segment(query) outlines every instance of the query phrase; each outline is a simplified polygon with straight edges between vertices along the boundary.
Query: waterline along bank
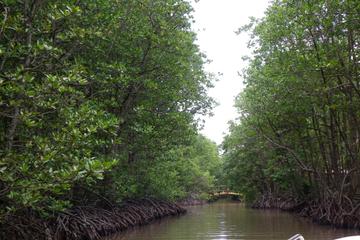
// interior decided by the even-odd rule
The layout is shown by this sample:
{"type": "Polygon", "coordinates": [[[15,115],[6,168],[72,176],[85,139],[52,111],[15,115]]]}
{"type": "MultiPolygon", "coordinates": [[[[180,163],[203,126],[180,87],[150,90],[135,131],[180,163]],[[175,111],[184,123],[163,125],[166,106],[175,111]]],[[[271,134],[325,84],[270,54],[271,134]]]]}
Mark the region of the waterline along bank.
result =
{"type": "Polygon", "coordinates": [[[150,223],[155,220],[170,216],[178,216],[186,213],[185,209],[174,203],[166,201],[147,198],[136,200],[129,200],[124,202],[119,206],[110,206],[103,208],[92,206],[75,207],[64,212],[59,212],[56,218],[47,221],[43,221],[39,218],[32,217],[17,219],[9,219],[13,226],[21,226],[15,229],[10,226],[3,226],[4,231],[0,233],[1,239],[17,240],[19,239],[28,240],[26,239],[48,240],[97,240],[115,233],[121,232],[133,227],[145,225],[150,223]]]}

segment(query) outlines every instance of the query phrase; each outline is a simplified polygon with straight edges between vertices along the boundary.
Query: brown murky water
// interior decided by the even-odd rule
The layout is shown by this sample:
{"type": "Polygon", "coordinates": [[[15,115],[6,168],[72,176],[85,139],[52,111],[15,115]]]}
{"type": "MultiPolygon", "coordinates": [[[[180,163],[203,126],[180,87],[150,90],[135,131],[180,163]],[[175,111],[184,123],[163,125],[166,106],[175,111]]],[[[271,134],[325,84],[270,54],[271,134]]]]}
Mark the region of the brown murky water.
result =
{"type": "Polygon", "coordinates": [[[257,210],[245,208],[241,203],[229,202],[224,201],[208,205],[188,207],[188,213],[184,216],[164,219],[158,222],[142,227],[130,230],[125,233],[112,237],[111,240],[212,240],[278,240],[287,239],[291,236],[297,233],[301,233],[305,238],[305,240],[324,240],[337,238],[351,235],[360,234],[356,230],[335,229],[328,226],[322,226],[312,223],[308,220],[284,212],[273,210],[257,210]]]}

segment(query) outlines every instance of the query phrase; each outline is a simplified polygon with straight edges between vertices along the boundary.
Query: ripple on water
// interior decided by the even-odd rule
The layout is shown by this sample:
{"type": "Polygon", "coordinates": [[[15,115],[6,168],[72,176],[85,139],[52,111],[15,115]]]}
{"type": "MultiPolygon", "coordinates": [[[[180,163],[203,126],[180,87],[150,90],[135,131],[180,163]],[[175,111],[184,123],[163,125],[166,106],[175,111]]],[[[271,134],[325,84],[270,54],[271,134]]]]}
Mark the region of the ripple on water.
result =
{"type": "Polygon", "coordinates": [[[306,219],[297,217],[288,213],[272,210],[255,210],[245,208],[242,204],[229,202],[219,202],[208,205],[190,207],[187,214],[185,216],[173,218],[168,218],[143,227],[137,228],[107,239],[108,240],[206,240],[278,240],[285,239],[297,233],[301,233],[307,240],[327,240],[350,235],[359,234],[359,232],[354,230],[336,229],[326,226],[322,226],[312,223],[306,219]]]}

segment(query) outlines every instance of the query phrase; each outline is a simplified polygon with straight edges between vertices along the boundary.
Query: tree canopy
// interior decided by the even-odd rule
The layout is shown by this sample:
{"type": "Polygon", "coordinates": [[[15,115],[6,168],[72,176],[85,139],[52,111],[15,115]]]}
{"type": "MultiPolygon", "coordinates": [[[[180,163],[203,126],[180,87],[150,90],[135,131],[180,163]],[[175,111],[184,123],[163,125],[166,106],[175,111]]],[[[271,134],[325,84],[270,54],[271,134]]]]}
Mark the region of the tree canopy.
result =
{"type": "Polygon", "coordinates": [[[208,154],[217,154],[215,146],[196,133],[199,125],[198,117],[210,113],[214,100],[207,96],[207,89],[212,86],[212,76],[204,71],[203,64],[207,61],[194,42],[197,37],[191,29],[191,7],[189,2],[181,0],[145,0],[141,1],[129,0],[50,1],[32,0],[17,1],[7,0],[0,2],[1,15],[0,30],[0,222],[12,214],[29,209],[36,210],[46,217],[75,204],[95,204],[103,198],[116,202],[131,197],[148,195],[174,199],[187,196],[197,178],[203,179],[202,192],[211,186],[213,180],[211,174],[219,158],[208,154]],[[203,166],[207,160],[212,161],[210,167],[203,166]]]}
{"type": "Polygon", "coordinates": [[[230,134],[224,142],[225,158],[225,166],[230,184],[247,193],[248,198],[252,199],[265,194],[273,196],[290,196],[297,199],[316,200],[319,207],[315,212],[326,222],[341,222],[346,211],[351,212],[359,187],[359,141],[360,131],[359,127],[360,105],[359,54],[360,28],[359,15],[360,5],[358,1],[349,0],[311,1],[275,0],[269,7],[264,18],[253,21],[248,25],[240,29],[250,31],[252,39],[249,44],[254,54],[244,72],[246,88],[237,98],[236,105],[240,114],[239,120],[232,124],[230,134]]]}

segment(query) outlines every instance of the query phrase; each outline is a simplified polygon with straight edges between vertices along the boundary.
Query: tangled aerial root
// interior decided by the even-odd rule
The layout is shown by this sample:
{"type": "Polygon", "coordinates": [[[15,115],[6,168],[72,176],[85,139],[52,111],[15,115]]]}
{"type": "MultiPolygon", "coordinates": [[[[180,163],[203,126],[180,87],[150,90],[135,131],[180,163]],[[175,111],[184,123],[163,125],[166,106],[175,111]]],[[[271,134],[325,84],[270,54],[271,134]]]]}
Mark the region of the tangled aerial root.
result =
{"type": "Polygon", "coordinates": [[[300,201],[299,199],[291,198],[272,198],[266,195],[260,197],[252,206],[254,208],[260,208],[267,209],[271,208],[294,212],[304,217],[309,217],[315,222],[322,224],[331,225],[338,227],[352,228],[359,229],[360,227],[360,203],[345,195],[341,195],[336,192],[320,200],[300,201]]]}
{"type": "Polygon", "coordinates": [[[128,228],[146,224],[154,220],[167,216],[184,214],[186,210],[175,204],[164,201],[157,200],[146,198],[146,199],[127,201],[120,207],[109,210],[87,207],[78,207],[69,212],[60,214],[56,221],[55,240],[67,240],[71,239],[82,240],[96,240],[114,233],[123,231],[128,228]]]}
{"type": "Polygon", "coordinates": [[[6,240],[18,239],[45,240],[98,240],[102,238],[127,229],[136,226],[147,224],[154,220],[169,216],[174,216],[186,213],[186,210],[178,205],[167,201],[146,198],[138,200],[128,200],[118,207],[113,207],[108,209],[92,207],[88,206],[84,207],[75,207],[70,210],[58,214],[57,218],[49,222],[42,221],[38,218],[31,217],[31,219],[21,218],[21,221],[1,226],[3,233],[0,234],[0,238],[6,240]]]}

